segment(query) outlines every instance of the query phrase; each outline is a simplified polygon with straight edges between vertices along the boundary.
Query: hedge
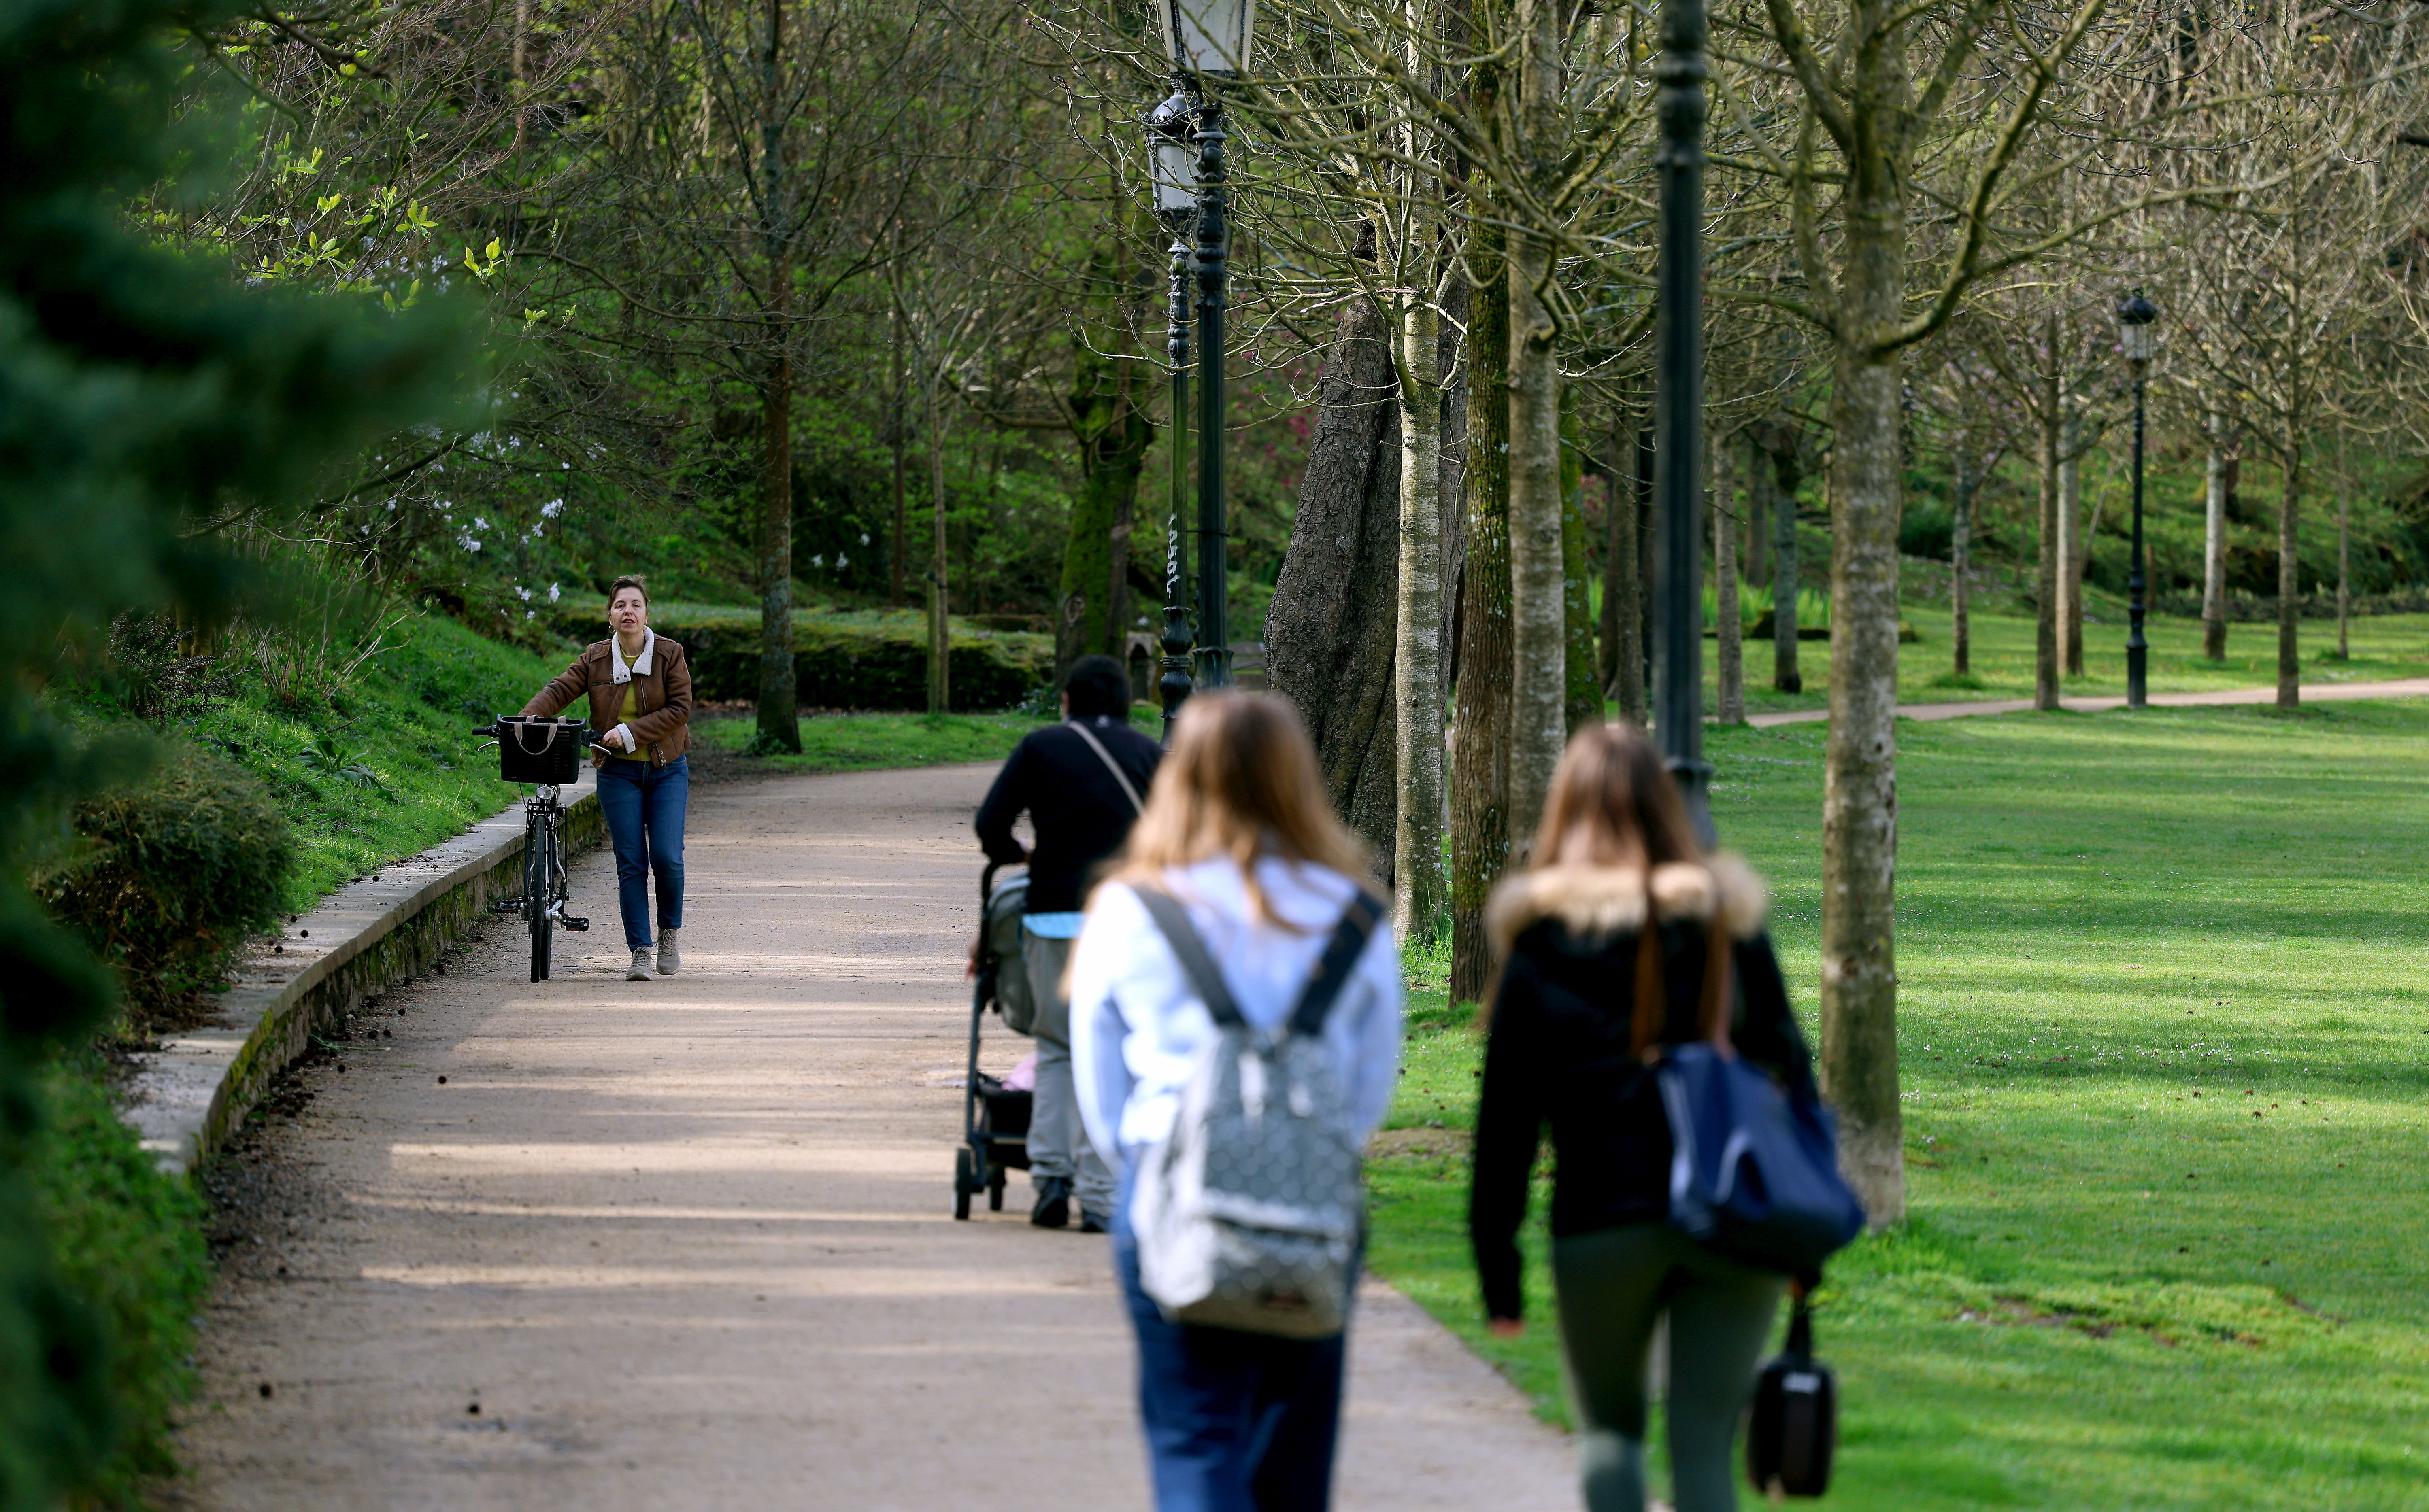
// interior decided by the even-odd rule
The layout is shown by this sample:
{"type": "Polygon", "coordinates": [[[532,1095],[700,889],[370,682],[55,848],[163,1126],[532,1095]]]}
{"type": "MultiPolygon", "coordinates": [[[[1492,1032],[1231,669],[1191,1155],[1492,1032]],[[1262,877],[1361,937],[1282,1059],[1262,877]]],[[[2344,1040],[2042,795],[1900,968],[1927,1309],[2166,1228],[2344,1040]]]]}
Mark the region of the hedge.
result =
{"type": "MultiPolygon", "coordinates": [[[[802,707],[866,711],[922,711],[926,708],[927,644],[925,627],[910,615],[837,616],[797,612],[794,617],[796,695],[802,707]]],[[[653,606],[651,628],[685,646],[692,669],[695,698],[722,701],[756,699],[759,686],[759,618],[755,609],[669,603],[653,606]]],[[[1010,709],[1054,677],[1051,637],[1037,633],[977,630],[956,623],[950,632],[950,704],[957,713],[1010,709]]],[[[603,615],[595,605],[559,605],[552,619],[558,633],[584,644],[604,637],[603,615]]]]}
{"type": "Polygon", "coordinates": [[[275,923],[285,881],[297,862],[293,829],[261,783],[229,763],[187,750],[175,752],[145,781],[89,796],[74,811],[74,844],[63,858],[36,871],[33,890],[57,917],[81,934],[122,976],[137,1029],[168,1005],[215,981],[242,939],[275,923]]]}

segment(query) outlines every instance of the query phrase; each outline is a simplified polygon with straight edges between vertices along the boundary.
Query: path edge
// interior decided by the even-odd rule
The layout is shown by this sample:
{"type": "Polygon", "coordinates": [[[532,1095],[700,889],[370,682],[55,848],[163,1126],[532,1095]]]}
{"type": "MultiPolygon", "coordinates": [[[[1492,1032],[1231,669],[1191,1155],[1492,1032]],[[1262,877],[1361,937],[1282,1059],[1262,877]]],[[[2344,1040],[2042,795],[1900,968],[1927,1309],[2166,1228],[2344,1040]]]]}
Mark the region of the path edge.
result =
{"type": "MultiPolygon", "coordinates": [[[[487,918],[490,898],[521,890],[517,866],[525,847],[522,804],[515,803],[400,864],[339,889],[286,928],[275,951],[257,951],[243,963],[235,985],[208,998],[207,1022],[200,1027],[159,1037],[154,1048],[137,1054],[120,1114],[161,1172],[190,1177],[224,1144],[274,1076],[306,1053],[313,1032],[428,968],[487,918]]],[[[563,831],[569,857],[595,847],[605,835],[593,776],[588,773],[566,805],[563,831]]]]}

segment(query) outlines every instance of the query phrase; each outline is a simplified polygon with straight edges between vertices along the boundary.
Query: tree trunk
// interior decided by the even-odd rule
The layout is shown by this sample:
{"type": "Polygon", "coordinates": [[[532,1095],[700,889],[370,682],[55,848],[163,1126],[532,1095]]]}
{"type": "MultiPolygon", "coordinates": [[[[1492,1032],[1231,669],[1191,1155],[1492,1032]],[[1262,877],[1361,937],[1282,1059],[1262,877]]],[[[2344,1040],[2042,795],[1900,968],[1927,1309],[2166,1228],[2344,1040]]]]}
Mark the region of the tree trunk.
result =
{"type": "MultiPolygon", "coordinates": [[[[1513,860],[1528,846],[1565,740],[1567,641],[1561,476],[1561,380],[1554,347],[1558,328],[1546,301],[1553,273],[1554,249],[1545,234],[1519,229],[1511,232],[1509,268],[1510,548],[1512,616],[1512,702],[1508,813],[1513,860]]],[[[1560,133],[1562,9],[1553,0],[1518,0],[1516,24],[1519,45],[1519,144],[1539,182],[1548,180],[1562,144],[1560,133]]]]}
{"type": "Polygon", "coordinates": [[[801,750],[792,633],[792,469],[790,422],[793,393],[790,310],[792,270],[788,245],[780,225],[785,182],[778,115],[783,19],[782,0],[768,0],[768,35],[762,57],[761,172],[764,178],[762,237],[768,275],[768,333],[770,343],[767,380],[762,391],[760,559],[758,564],[761,594],[760,679],[753,744],[761,749],[801,750]]]}
{"type": "Polygon", "coordinates": [[[2337,659],[2341,662],[2350,660],[2348,631],[2350,608],[2349,507],[2349,484],[2339,479],[2337,501],[2338,578],[2337,595],[2337,659]]]}
{"type": "Polygon", "coordinates": [[[1759,587],[1769,583],[1773,547],[1770,535],[1770,522],[1764,507],[1765,495],[1756,485],[1756,452],[1749,434],[1747,461],[1749,465],[1745,500],[1744,537],[1746,544],[1745,563],[1743,578],[1746,584],[1759,587]]]}
{"type": "Polygon", "coordinates": [[[1788,463],[1782,453],[1767,450],[1755,459],[1755,477],[1767,495],[1774,522],[1775,543],[1773,580],[1775,691],[1801,693],[1802,682],[1799,664],[1797,601],[1801,589],[1801,568],[1796,539],[1796,509],[1793,486],[1783,486],[1788,463]]]}
{"type": "Polygon", "coordinates": [[[1056,663],[1057,679],[1082,655],[1122,654],[1127,633],[1128,541],[1138,484],[1156,428],[1128,379],[1127,365],[1096,351],[1096,342],[1082,333],[1074,342],[1076,359],[1071,406],[1082,477],[1070,514],[1058,600],[1056,663]]]}
{"type": "Polygon", "coordinates": [[[2280,454],[2282,485],[2279,517],[2277,707],[2293,710],[2300,702],[2299,638],[2298,633],[2300,608],[2298,534],[2302,444],[2300,431],[2289,424],[2286,446],[2280,454]]]}
{"type": "Polygon", "coordinates": [[[2225,452],[2222,418],[2213,412],[2207,417],[2206,436],[2204,567],[2204,656],[2213,662],[2224,660],[2226,640],[2224,565],[2228,463],[2225,452]]]}
{"type": "Polygon", "coordinates": [[[1740,608],[1737,536],[1740,526],[1736,506],[1731,448],[1727,439],[1715,437],[1710,443],[1712,547],[1716,590],[1716,627],[1718,695],[1718,722],[1723,725],[1745,724],[1742,658],[1742,623],[1740,608]]]}
{"type": "Polygon", "coordinates": [[[892,533],[890,554],[890,604],[898,609],[906,605],[907,532],[907,385],[902,311],[898,301],[889,311],[892,366],[890,425],[892,473],[892,533]]]}
{"type": "MultiPolygon", "coordinates": [[[[1894,960],[1896,814],[1894,718],[1896,711],[1898,534],[1901,514],[1901,359],[1878,355],[1842,341],[1834,361],[1830,480],[1833,524],[1829,715],[1825,751],[1820,999],[1823,1081],[1842,1121],[1842,1162],[1875,1226],[1905,1217],[1894,960]]],[[[1905,285],[1904,208],[1893,187],[1849,189],[1842,319],[1850,331],[1887,330],[1898,319],[1905,285]]]]}
{"type": "Polygon", "coordinates": [[[1510,829],[1507,801],[1511,740],[1512,627],[1509,519],[1508,277],[1500,228],[1480,212],[1473,223],[1470,264],[1482,278],[1469,288],[1468,337],[1462,359],[1467,373],[1465,460],[1462,478],[1465,557],[1461,573],[1460,642],[1456,666],[1457,736],[1452,751],[1451,787],[1453,958],[1450,993],[1454,1002],[1479,1002],[1485,993],[1493,964],[1483,924],[1483,907],[1508,863],[1510,829]]]}
{"type": "Polygon", "coordinates": [[[1612,437],[1612,467],[1607,491],[1606,553],[1602,622],[1605,635],[1606,696],[1617,703],[1621,717],[1642,727],[1646,721],[1645,657],[1642,636],[1640,499],[1644,481],[1639,472],[1635,431],[1615,425],[1612,437]],[[1629,461],[1624,475],[1618,464],[1623,453],[1629,461]]]}
{"type": "Polygon", "coordinates": [[[1396,911],[1403,942],[1435,940],[1446,916],[1447,884],[1442,863],[1445,689],[1442,578],[1442,398],[1439,317],[1429,299],[1410,300],[1402,319],[1397,631],[1394,653],[1398,798],[1394,850],[1396,911]]]}
{"type": "Polygon", "coordinates": [[[950,711],[950,613],[945,451],[940,396],[942,372],[932,366],[928,383],[928,420],[932,478],[934,556],[930,597],[929,713],[937,715],[950,711]]]}
{"type": "Polygon", "coordinates": [[[1334,808],[1372,849],[1378,879],[1396,887],[1397,786],[1396,652],[1401,607],[1402,443],[1389,324],[1374,304],[1360,299],[1343,305],[1321,383],[1318,412],[1289,542],[1264,629],[1271,685],[1297,703],[1314,743],[1334,808]]]}
{"type": "Polygon", "coordinates": [[[2058,710],[2060,671],[2057,612],[2062,592],[2058,531],[2061,441],[2060,430],[2057,316],[2053,312],[2045,318],[2041,370],[2036,376],[2035,418],[2040,491],[2038,518],[2035,710],[2047,712],[2058,710]]]}
{"type": "Polygon", "coordinates": [[[761,748],[798,752],[800,746],[792,630],[792,479],[790,432],[792,376],[788,355],[780,348],[771,364],[762,395],[760,561],[761,610],[761,670],[756,713],[755,744],[761,748]]]}
{"type": "Polygon", "coordinates": [[[1973,499],[1976,485],[1971,468],[1970,456],[1960,452],[1957,462],[1957,486],[1952,518],[1952,671],[1958,676],[1970,675],[1970,625],[1968,601],[1973,499]]]}
{"type": "Polygon", "coordinates": [[[1583,509],[1583,454],[1575,390],[1563,387],[1561,419],[1561,489],[1562,504],[1563,601],[1566,646],[1564,667],[1564,738],[1603,720],[1605,702],[1598,672],[1583,509]]]}
{"type": "Polygon", "coordinates": [[[2086,558],[2081,504],[2081,460],[2071,452],[2077,439],[2074,422],[2071,419],[2062,436],[2070,453],[2061,457],[2058,483],[2058,533],[2060,552],[2061,592],[2058,601],[2064,676],[2084,676],[2083,579],[2086,558]]]}

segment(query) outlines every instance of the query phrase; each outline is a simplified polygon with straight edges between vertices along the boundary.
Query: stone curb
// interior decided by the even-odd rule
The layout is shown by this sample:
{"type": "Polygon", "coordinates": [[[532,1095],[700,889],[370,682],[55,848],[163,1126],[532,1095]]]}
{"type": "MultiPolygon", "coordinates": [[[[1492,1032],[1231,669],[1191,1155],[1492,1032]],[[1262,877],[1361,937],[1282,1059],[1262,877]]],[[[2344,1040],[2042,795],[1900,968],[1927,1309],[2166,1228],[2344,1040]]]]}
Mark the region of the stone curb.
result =
{"type": "MultiPolygon", "coordinates": [[[[202,1027],[161,1038],[157,1050],[139,1054],[124,1117],[162,1171],[193,1173],[226,1141],[273,1076],[306,1051],[313,1032],[430,966],[488,915],[490,898],[521,891],[518,863],[525,846],[523,809],[517,802],[437,846],[339,889],[240,963],[235,983],[211,1000],[210,1021],[202,1027]]],[[[570,854],[594,846],[604,834],[593,773],[586,769],[579,784],[570,787],[564,833],[570,854]]],[[[593,900],[592,916],[605,915],[595,928],[614,928],[614,899],[593,900]]]]}

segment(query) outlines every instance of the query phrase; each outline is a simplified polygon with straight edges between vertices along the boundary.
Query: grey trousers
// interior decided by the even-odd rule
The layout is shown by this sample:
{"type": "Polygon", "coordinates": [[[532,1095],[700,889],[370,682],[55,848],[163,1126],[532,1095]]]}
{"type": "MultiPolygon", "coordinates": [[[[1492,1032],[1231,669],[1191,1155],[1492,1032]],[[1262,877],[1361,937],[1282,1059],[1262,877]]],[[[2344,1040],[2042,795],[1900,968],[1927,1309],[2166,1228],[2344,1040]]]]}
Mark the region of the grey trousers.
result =
{"type": "Polygon", "coordinates": [[[1591,1512],[1645,1512],[1644,1447],[1647,1420],[1647,1357],[1661,1315],[1668,1312],[1667,1432],[1677,1512],[1731,1512],[1737,1506],[1735,1441],[1786,1279],[1709,1253],[1664,1223],[1632,1224],[1553,1241],[1552,1256],[1565,1362],[1578,1426],[1584,1500],[1591,1512]]]}
{"type": "Polygon", "coordinates": [[[1109,1225],[1114,1207],[1115,1186],[1112,1175],[1087,1137],[1076,1099],[1069,1040],[1069,1004],[1061,988],[1072,940],[1049,939],[1023,931],[1023,958],[1036,1009],[1033,1029],[1037,1060],[1032,1116],[1027,1146],[1033,1183],[1055,1176],[1068,1180],[1083,1212],[1109,1225]]]}

